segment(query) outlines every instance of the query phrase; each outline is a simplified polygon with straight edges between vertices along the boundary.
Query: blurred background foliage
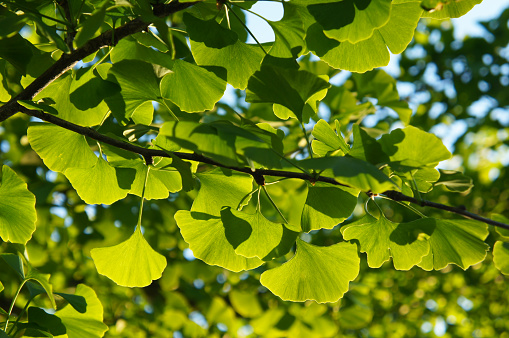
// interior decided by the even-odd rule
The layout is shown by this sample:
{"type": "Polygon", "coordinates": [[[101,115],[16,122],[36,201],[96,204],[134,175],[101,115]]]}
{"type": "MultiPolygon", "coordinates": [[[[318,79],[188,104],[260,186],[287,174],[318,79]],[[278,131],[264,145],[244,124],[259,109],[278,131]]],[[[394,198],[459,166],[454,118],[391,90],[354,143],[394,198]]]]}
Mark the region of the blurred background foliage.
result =
{"type": "MultiPolygon", "coordinates": [[[[274,262],[249,272],[235,273],[196,260],[183,240],[173,218],[176,209],[189,209],[196,192],[172,194],[168,200],[151,201],[144,206],[144,235],[153,248],[167,257],[168,265],[161,279],[144,288],[126,288],[117,286],[107,278],[98,274],[90,257],[91,248],[116,244],[128,237],[135,225],[140,200],[132,195],[111,205],[85,205],[64,176],[48,170],[28,144],[26,133],[27,115],[17,115],[0,125],[0,161],[13,167],[28,183],[28,188],[36,195],[38,216],[37,229],[27,248],[32,265],[50,275],[55,290],[63,292],[81,283],[92,286],[103,304],[105,322],[110,328],[106,336],[131,337],[396,337],[509,337],[509,291],[506,278],[493,266],[490,255],[484,262],[464,271],[454,265],[440,271],[426,272],[416,267],[407,272],[397,271],[388,262],[379,269],[368,269],[364,253],[359,275],[343,299],[333,304],[283,302],[259,284],[259,275],[274,262]]],[[[415,110],[411,124],[442,137],[455,156],[442,167],[462,171],[473,179],[475,188],[467,194],[456,194],[439,187],[426,195],[426,199],[453,205],[465,205],[470,211],[486,216],[488,211],[508,215],[509,205],[509,118],[507,89],[509,85],[509,8],[495,19],[482,23],[487,33],[483,36],[454,40],[454,26],[448,21],[421,21],[413,41],[400,58],[396,77],[400,96],[415,110]]],[[[319,117],[346,122],[360,120],[373,136],[399,125],[398,115],[361,91],[362,75],[338,74],[323,63],[304,58],[301,67],[313,67],[322,73],[338,79],[321,104],[319,117]]],[[[298,127],[297,120],[283,123],[273,115],[271,105],[246,104],[241,91],[231,91],[227,100],[236,102],[235,109],[250,118],[261,117],[286,131],[285,153],[295,152],[303,140],[301,134],[291,132],[298,127]]],[[[291,217],[292,206],[303,201],[302,186],[291,184],[279,184],[268,188],[279,207],[291,217]]],[[[18,281],[5,263],[0,260],[0,277],[5,289],[0,295],[0,307],[7,308],[16,291],[18,281]]],[[[408,210],[390,202],[380,201],[386,216],[394,221],[411,220],[414,216],[408,210]]],[[[341,235],[339,228],[304,234],[314,243],[325,245],[337,242],[341,235]]],[[[237,119],[236,114],[226,105],[218,104],[217,109],[208,113],[204,120],[237,119]]],[[[19,77],[15,69],[6,69],[2,72],[15,90],[19,77]]],[[[35,305],[50,308],[47,298],[36,298],[35,305]]],[[[159,111],[155,121],[162,122],[170,118],[165,111],[159,111]]],[[[499,236],[493,229],[487,241],[492,246],[499,236]]],[[[15,250],[6,243],[0,243],[0,253],[15,250]]],[[[113,123],[106,122],[103,128],[115,132],[113,123]]],[[[27,299],[22,295],[15,306],[22,307],[27,299]]],[[[359,201],[359,216],[364,201],[359,201]]],[[[343,134],[351,138],[346,127],[343,134]]],[[[425,210],[430,217],[436,212],[425,210]]],[[[177,106],[171,108],[179,116],[177,106]]],[[[1,67],[12,67],[5,63],[1,67]]]]}

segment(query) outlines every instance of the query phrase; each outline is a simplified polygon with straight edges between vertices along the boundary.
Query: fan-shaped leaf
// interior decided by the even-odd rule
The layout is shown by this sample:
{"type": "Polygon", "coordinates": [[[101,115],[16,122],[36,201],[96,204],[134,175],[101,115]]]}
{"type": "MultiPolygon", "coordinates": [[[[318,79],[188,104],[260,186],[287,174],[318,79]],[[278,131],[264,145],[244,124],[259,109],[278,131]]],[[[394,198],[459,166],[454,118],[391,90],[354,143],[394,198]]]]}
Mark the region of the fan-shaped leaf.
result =
{"type": "Polygon", "coordinates": [[[235,272],[253,269],[264,263],[259,258],[247,258],[236,253],[233,246],[228,240],[225,231],[225,227],[219,217],[210,215],[200,212],[180,210],[175,215],[175,219],[183,237],[193,252],[194,256],[202,260],[210,265],[217,265],[235,272]]]}
{"type": "Polygon", "coordinates": [[[320,303],[338,301],[348,289],[349,282],[355,279],[358,274],[360,261],[355,244],[344,242],[327,247],[319,247],[297,239],[297,250],[294,257],[281,266],[264,272],[260,278],[260,282],[272,292],[284,300],[297,301],[314,300],[320,303]]]}
{"type": "Polygon", "coordinates": [[[368,265],[372,268],[378,268],[392,256],[395,269],[400,270],[408,270],[420,262],[424,256],[428,254],[429,250],[429,245],[424,237],[419,237],[419,233],[406,223],[397,224],[390,221],[383,215],[378,219],[366,214],[362,219],[342,227],[341,231],[345,240],[357,239],[360,244],[360,252],[367,252],[368,265]]]}
{"type": "Polygon", "coordinates": [[[58,311],[54,314],[61,319],[66,329],[66,333],[69,338],[92,338],[103,337],[108,328],[103,322],[103,308],[99,299],[93,289],[83,284],[79,284],[76,289],[75,295],[85,298],[87,305],[86,313],[80,313],[71,306],[67,306],[61,310],[58,311]]]}
{"type": "Polygon", "coordinates": [[[494,246],[493,251],[493,258],[495,266],[505,275],[509,275],[509,243],[500,241],[497,241],[494,246]]]}
{"type": "Polygon", "coordinates": [[[31,237],[36,228],[35,224],[37,217],[35,206],[35,196],[28,190],[25,182],[20,178],[16,174],[9,166],[3,164],[0,179],[0,237],[6,242],[26,244],[31,237]]]}
{"type": "Polygon", "coordinates": [[[141,228],[138,226],[132,236],[127,240],[115,246],[91,249],[91,255],[93,260],[99,273],[106,276],[119,285],[130,287],[143,287],[151,284],[153,280],[160,278],[166,265],[166,261],[165,257],[153,250],[141,233],[141,228]]]}

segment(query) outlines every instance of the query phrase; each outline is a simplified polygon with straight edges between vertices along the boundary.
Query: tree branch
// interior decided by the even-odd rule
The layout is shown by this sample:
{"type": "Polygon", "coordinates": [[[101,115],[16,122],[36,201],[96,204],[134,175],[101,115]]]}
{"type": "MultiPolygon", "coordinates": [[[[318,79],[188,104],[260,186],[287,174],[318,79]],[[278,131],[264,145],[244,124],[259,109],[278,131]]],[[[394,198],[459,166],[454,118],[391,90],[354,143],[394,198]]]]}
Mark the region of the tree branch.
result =
{"type": "MultiPolygon", "coordinates": [[[[58,61],[46,70],[43,74],[38,77],[18,95],[10,100],[4,105],[0,107],[0,122],[1,122],[12,116],[21,110],[21,106],[17,102],[20,100],[31,100],[41,91],[64,73],[70,69],[80,60],[104,47],[114,45],[123,38],[146,29],[151,24],[143,21],[137,18],[116,29],[107,31],[89,41],[84,45],[68,54],[63,54],[58,61]]],[[[155,16],[162,17],[185,9],[195,4],[200,1],[184,3],[175,1],[169,4],[155,6],[153,12],[155,16]]]]}
{"type": "MultiPolygon", "coordinates": [[[[166,151],[146,148],[112,138],[102,134],[91,128],[80,126],[42,111],[28,109],[20,106],[21,112],[83,135],[103,143],[141,155],[145,159],[156,157],[171,157],[166,151]]],[[[172,154],[184,160],[190,160],[225,168],[251,175],[259,185],[261,185],[263,176],[269,176],[300,179],[312,182],[322,182],[340,186],[347,186],[338,182],[333,178],[322,176],[316,176],[303,173],[279,170],[263,169],[259,169],[253,170],[247,167],[236,167],[224,165],[200,154],[192,153],[173,152],[172,154]]],[[[396,191],[387,191],[382,194],[395,201],[407,201],[425,207],[430,207],[455,213],[464,217],[480,221],[491,225],[509,230],[509,225],[504,223],[498,222],[469,212],[462,208],[449,206],[425,200],[419,200],[396,191]]]]}

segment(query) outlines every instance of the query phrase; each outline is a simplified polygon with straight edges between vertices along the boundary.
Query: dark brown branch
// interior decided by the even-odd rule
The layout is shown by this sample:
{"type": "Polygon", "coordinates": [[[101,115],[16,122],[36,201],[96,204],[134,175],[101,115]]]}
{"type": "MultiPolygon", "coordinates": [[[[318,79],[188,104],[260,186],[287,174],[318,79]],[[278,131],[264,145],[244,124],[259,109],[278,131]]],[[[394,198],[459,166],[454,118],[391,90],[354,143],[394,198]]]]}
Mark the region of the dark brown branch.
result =
{"type": "MultiPolygon", "coordinates": [[[[21,106],[17,102],[20,100],[31,100],[41,91],[64,73],[70,69],[79,61],[104,47],[115,45],[120,39],[141,31],[146,30],[150,23],[145,22],[137,18],[116,29],[107,31],[89,41],[84,45],[68,54],[63,54],[58,61],[46,70],[43,74],[38,77],[18,95],[10,100],[0,108],[0,122],[1,122],[12,116],[21,110],[21,106]]],[[[154,8],[154,15],[161,17],[180,11],[189,7],[198,2],[179,3],[177,0],[167,5],[159,5],[154,8]]]]}
{"type": "Polygon", "coordinates": [[[426,200],[420,200],[403,194],[397,191],[387,191],[382,194],[389,198],[396,201],[405,201],[413,203],[419,205],[423,207],[429,207],[442,210],[447,211],[458,214],[464,217],[480,221],[494,226],[503,228],[509,230],[509,225],[507,224],[492,220],[467,211],[464,207],[457,207],[449,206],[442,204],[426,200]]]}
{"type": "MultiPolygon", "coordinates": [[[[44,112],[35,110],[30,110],[21,106],[20,111],[28,115],[32,116],[75,132],[93,139],[140,155],[146,160],[155,157],[171,157],[166,151],[146,148],[112,138],[104,135],[91,128],[80,126],[44,112]]],[[[334,178],[310,175],[306,173],[279,170],[261,169],[253,170],[247,167],[236,167],[224,165],[200,154],[190,153],[174,152],[173,154],[184,160],[190,160],[221,167],[248,174],[252,176],[258,184],[262,184],[264,176],[269,176],[300,179],[308,181],[313,183],[318,181],[336,185],[345,186],[344,184],[337,182],[334,178]]],[[[509,230],[509,225],[486,218],[480,216],[469,212],[462,208],[449,206],[425,200],[419,200],[396,191],[387,191],[382,194],[395,201],[407,201],[425,207],[430,207],[455,213],[467,218],[476,220],[509,230]]]]}

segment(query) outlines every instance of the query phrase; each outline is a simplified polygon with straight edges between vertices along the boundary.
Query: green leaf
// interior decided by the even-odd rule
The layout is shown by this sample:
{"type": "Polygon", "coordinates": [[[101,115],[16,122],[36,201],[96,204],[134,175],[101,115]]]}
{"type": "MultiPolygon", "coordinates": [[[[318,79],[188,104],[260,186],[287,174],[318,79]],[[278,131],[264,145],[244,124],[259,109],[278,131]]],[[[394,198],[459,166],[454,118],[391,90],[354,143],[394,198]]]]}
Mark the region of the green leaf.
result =
{"type": "Polygon", "coordinates": [[[0,292],[4,290],[4,287],[2,283],[0,281],[0,292]]]}
{"type": "Polygon", "coordinates": [[[260,282],[272,292],[283,300],[298,301],[314,300],[319,303],[338,301],[348,289],[349,283],[358,276],[360,261],[355,244],[343,242],[327,247],[321,247],[309,244],[301,240],[297,240],[297,250],[294,257],[281,266],[264,272],[260,278],[260,282]]]}
{"type": "Polygon", "coordinates": [[[330,229],[347,219],[351,215],[357,204],[357,198],[359,191],[354,189],[345,188],[319,182],[312,186],[308,186],[308,191],[305,205],[302,214],[301,227],[304,232],[321,229],[330,229]]]}
{"type": "Polygon", "coordinates": [[[124,124],[133,119],[134,123],[148,125],[152,122],[153,116],[153,112],[152,101],[156,101],[160,96],[159,81],[154,72],[154,68],[151,64],[137,60],[123,60],[114,64],[109,70],[108,77],[111,77],[121,86],[120,97],[109,98],[108,105],[115,117],[124,124]]]}
{"type": "Polygon", "coordinates": [[[37,282],[44,290],[48,296],[52,305],[54,309],[56,309],[56,305],[53,293],[53,288],[52,286],[49,282],[50,274],[44,274],[39,271],[31,266],[30,264],[27,264],[27,272],[25,280],[29,280],[37,282]]]}
{"type": "Polygon", "coordinates": [[[10,338],[10,336],[1,329],[0,330],[0,338],[10,338]]]}
{"type": "Polygon", "coordinates": [[[358,42],[354,44],[347,41],[341,42],[329,38],[324,34],[322,26],[317,23],[310,26],[307,32],[306,41],[308,48],[324,61],[328,63],[331,67],[362,73],[377,67],[385,66],[389,63],[390,57],[388,49],[394,54],[402,53],[412,39],[416,27],[422,12],[419,2],[409,2],[407,3],[396,3],[392,5],[391,14],[389,22],[380,28],[375,30],[370,38],[358,42]]]}
{"type": "Polygon", "coordinates": [[[242,291],[234,289],[229,293],[229,299],[232,306],[238,314],[245,318],[254,318],[258,317],[264,313],[259,301],[256,293],[248,291],[242,291]]]}
{"type": "Polygon", "coordinates": [[[89,168],[95,165],[97,158],[89,146],[84,136],[52,124],[44,123],[34,123],[28,128],[27,135],[31,146],[43,160],[45,165],[51,170],[59,172],[63,172],[68,168],[89,168]]]}
{"type": "Polygon", "coordinates": [[[347,41],[354,43],[367,39],[372,36],[375,30],[385,25],[389,21],[391,9],[391,0],[367,1],[344,0],[340,1],[309,5],[307,9],[324,29],[325,36],[342,42],[347,41]]]}
{"type": "Polygon", "coordinates": [[[384,70],[378,69],[362,74],[353,74],[353,79],[355,80],[358,93],[359,96],[363,96],[365,97],[370,96],[377,99],[377,104],[381,106],[393,109],[399,116],[402,121],[405,125],[409,123],[412,113],[412,109],[410,109],[406,101],[401,101],[397,88],[396,80],[391,76],[387,74],[384,70]]]}
{"type": "Polygon", "coordinates": [[[130,193],[142,197],[143,187],[145,186],[145,199],[164,199],[168,197],[170,192],[179,192],[182,188],[182,181],[179,172],[171,166],[173,160],[164,158],[154,166],[149,167],[141,160],[137,160],[128,167],[135,169],[136,173],[134,180],[132,184],[130,193]],[[147,170],[149,170],[148,178],[145,185],[145,179],[147,170]]]}
{"type": "Polygon", "coordinates": [[[283,18],[279,21],[267,21],[273,30],[275,36],[275,40],[269,52],[270,55],[279,58],[288,58],[295,59],[296,56],[302,54],[304,51],[305,46],[304,41],[305,34],[304,25],[298,11],[298,7],[289,2],[283,2],[284,13],[283,18]]]}
{"type": "Polygon", "coordinates": [[[339,130],[339,125],[337,122],[336,129],[338,133],[337,135],[334,131],[326,121],[321,118],[316,124],[313,129],[312,134],[314,136],[315,140],[312,141],[313,152],[320,156],[325,156],[329,152],[333,152],[337,150],[341,150],[343,154],[347,154],[350,150],[349,146],[346,143],[341,134],[339,130]]]}
{"type": "Polygon", "coordinates": [[[2,253],[4,254],[0,254],[0,257],[18,274],[22,280],[25,280],[25,275],[23,267],[23,263],[21,259],[18,255],[7,253],[2,253]]]}
{"type": "Polygon", "coordinates": [[[126,169],[112,167],[100,156],[92,168],[70,168],[66,170],[65,174],[80,197],[83,200],[88,204],[104,204],[109,205],[117,201],[126,197],[131,188],[131,184],[134,179],[134,171],[126,169]]]}
{"type": "Polygon", "coordinates": [[[429,218],[425,218],[407,223],[409,227],[413,227],[417,230],[422,230],[425,234],[429,235],[430,253],[417,265],[425,270],[441,270],[449,264],[455,264],[465,270],[470,266],[478,263],[484,260],[487,251],[489,247],[484,241],[489,233],[487,225],[475,221],[467,220],[444,220],[429,218]]]}
{"type": "Polygon", "coordinates": [[[419,236],[408,223],[394,223],[390,221],[382,214],[378,220],[370,215],[366,215],[358,221],[342,227],[341,231],[345,240],[357,239],[360,244],[360,252],[367,252],[367,259],[369,267],[374,268],[378,268],[392,256],[395,269],[400,270],[408,270],[414,266],[421,262],[422,258],[428,254],[430,248],[428,243],[423,236],[419,236]]]}
{"type": "Polygon", "coordinates": [[[109,278],[119,285],[129,287],[144,287],[151,284],[153,280],[159,279],[167,263],[165,257],[153,250],[144,237],[141,231],[141,227],[139,225],[129,239],[117,245],[111,247],[97,248],[91,250],[91,255],[94,262],[99,273],[109,278]]]}
{"type": "Polygon", "coordinates": [[[85,43],[94,36],[104,22],[104,18],[108,7],[110,4],[106,1],[98,8],[93,11],[87,18],[81,26],[76,35],[74,41],[77,47],[81,47],[85,43]]]}
{"type": "Polygon", "coordinates": [[[32,50],[30,43],[26,40],[19,34],[15,34],[14,36],[6,38],[0,39],[0,58],[4,59],[15,67],[21,74],[26,75],[27,67],[30,62],[33,55],[32,50]]]}
{"type": "Polygon", "coordinates": [[[389,157],[395,170],[407,170],[403,167],[417,168],[426,167],[435,167],[441,161],[447,160],[453,156],[450,153],[439,138],[432,134],[423,131],[413,126],[409,126],[403,129],[395,129],[389,134],[384,135],[379,141],[383,150],[389,157]]]}
{"type": "MultiPolygon", "coordinates": [[[[509,229],[499,228],[501,227],[496,227],[495,229],[498,234],[505,240],[509,240],[509,229]]],[[[491,217],[494,220],[502,223],[509,224],[509,219],[502,215],[498,214],[492,214],[491,217]]]]}
{"type": "Polygon", "coordinates": [[[226,206],[221,212],[221,220],[224,226],[226,238],[233,247],[236,254],[249,258],[256,257],[262,259],[268,255],[271,251],[279,245],[283,235],[283,225],[269,221],[257,210],[254,214],[250,214],[232,209],[226,206]]]}
{"type": "Polygon", "coordinates": [[[263,261],[257,258],[247,258],[236,253],[233,246],[228,240],[226,235],[225,228],[220,217],[210,215],[200,212],[180,210],[175,214],[175,219],[181,231],[183,238],[187,242],[195,257],[199,258],[209,265],[217,265],[229,270],[236,272],[253,269],[263,264],[263,261]]]}
{"type": "Polygon", "coordinates": [[[438,181],[436,181],[435,186],[443,186],[446,190],[454,192],[464,193],[468,193],[474,186],[472,178],[469,177],[458,171],[451,170],[447,170],[439,169],[440,177],[438,181]]]}
{"type": "Polygon", "coordinates": [[[35,224],[37,217],[35,206],[35,196],[28,190],[25,182],[20,178],[16,174],[9,166],[3,164],[0,179],[0,237],[6,242],[26,244],[31,237],[36,228],[35,224]]]}
{"type": "MultiPolygon", "coordinates": [[[[150,45],[142,44],[147,40],[146,36],[151,36],[149,32],[137,33],[129,37],[123,38],[113,49],[110,55],[111,61],[116,64],[124,60],[132,60],[136,62],[136,60],[143,60],[144,62],[162,66],[167,71],[173,67],[173,61],[171,56],[171,52],[164,52],[156,50],[150,45]]],[[[148,77],[147,78],[152,84],[152,79],[148,77]]],[[[157,42],[161,43],[160,41],[154,38],[157,42]]],[[[154,73],[155,69],[151,72],[154,73]]]]}
{"type": "Polygon", "coordinates": [[[371,191],[374,193],[381,193],[385,191],[399,188],[384,174],[370,163],[348,156],[341,157],[333,157],[309,159],[297,162],[299,165],[306,169],[324,171],[323,175],[328,176],[331,174],[338,182],[363,191],[371,191]]]}
{"type": "Polygon", "coordinates": [[[93,72],[89,69],[79,69],[74,77],[68,74],[64,74],[45,88],[33,98],[36,102],[42,99],[49,98],[55,103],[52,107],[58,112],[57,116],[67,121],[83,126],[92,126],[100,124],[103,120],[108,111],[108,105],[102,100],[106,97],[112,95],[118,90],[116,85],[95,76],[93,72]]]}
{"type": "Polygon", "coordinates": [[[174,62],[172,71],[163,77],[160,84],[160,89],[163,98],[171,100],[175,104],[182,110],[188,112],[201,112],[213,109],[215,105],[222,97],[226,89],[226,82],[211,71],[182,60],[178,59],[174,62]],[[187,85],[183,86],[184,82],[187,85]]]}
{"type": "Polygon", "coordinates": [[[388,156],[384,153],[380,144],[373,138],[369,136],[367,132],[356,124],[353,124],[353,146],[348,154],[351,156],[378,166],[379,165],[388,162],[389,160],[388,156]]]}
{"type": "Polygon", "coordinates": [[[306,104],[314,94],[330,87],[329,83],[316,75],[306,71],[300,71],[292,69],[285,69],[273,66],[265,65],[249,79],[246,95],[246,102],[266,102],[279,104],[287,108],[293,112],[301,122],[303,119],[303,110],[306,104]]]}
{"type": "Polygon", "coordinates": [[[195,199],[190,210],[214,216],[220,217],[222,208],[227,207],[237,210],[239,206],[244,206],[250,201],[248,195],[252,190],[253,180],[251,176],[236,173],[226,174],[220,169],[216,169],[202,173],[197,174],[201,186],[198,195],[195,199]]]}
{"type": "Polygon", "coordinates": [[[183,18],[187,26],[187,31],[190,37],[191,49],[197,64],[201,66],[216,66],[226,69],[227,75],[227,82],[234,87],[242,90],[247,87],[248,79],[260,68],[262,60],[265,55],[258,45],[249,45],[239,40],[236,33],[223,27],[213,19],[207,20],[201,20],[185,12],[183,18]]]}
{"type": "Polygon", "coordinates": [[[86,300],[83,296],[70,294],[62,293],[57,293],[59,292],[55,293],[55,294],[60,296],[66,300],[77,312],[81,313],[85,313],[87,309],[87,304],[86,300]]]}
{"type": "Polygon", "coordinates": [[[458,18],[469,12],[476,4],[480,4],[483,0],[460,0],[448,1],[424,0],[421,5],[425,10],[423,13],[422,17],[426,17],[435,19],[439,19],[458,18]]]}
{"type": "Polygon", "coordinates": [[[40,308],[32,306],[28,308],[27,315],[28,313],[28,322],[31,323],[36,324],[40,327],[45,329],[54,336],[65,335],[66,333],[66,328],[63,324],[60,318],[52,314],[47,313],[47,312],[40,308]]]}
{"type": "Polygon", "coordinates": [[[172,121],[164,123],[160,129],[159,134],[167,137],[172,142],[184,148],[211,158],[225,165],[238,166],[237,158],[234,146],[220,135],[217,129],[209,124],[186,121],[176,122],[172,121]]]}
{"type": "Polygon", "coordinates": [[[103,308],[99,299],[93,289],[83,284],[79,284],[76,289],[75,295],[80,296],[85,298],[87,305],[87,309],[85,313],[80,313],[71,306],[67,306],[61,310],[58,311],[54,314],[61,319],[66,329],[67,336],[70,338],[92,338],[103,337],[108,328],[103,322],[103,308]]]}
{"type": "Polygon", "coordinates": [[[497,241],[494,246],[493,251],[493,258],[495,266],[505,275],[509,275],[509,243],[500,241],[497,241]]]}

